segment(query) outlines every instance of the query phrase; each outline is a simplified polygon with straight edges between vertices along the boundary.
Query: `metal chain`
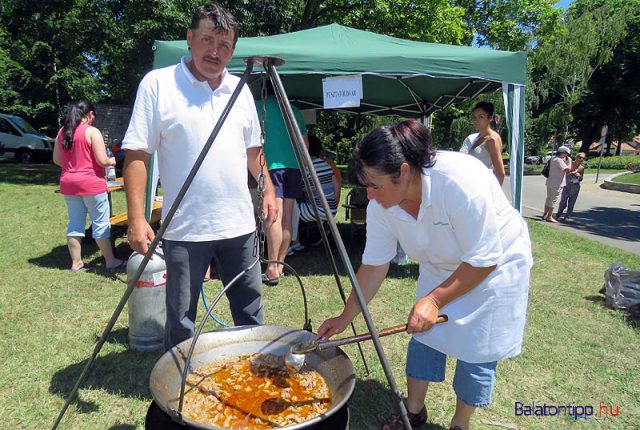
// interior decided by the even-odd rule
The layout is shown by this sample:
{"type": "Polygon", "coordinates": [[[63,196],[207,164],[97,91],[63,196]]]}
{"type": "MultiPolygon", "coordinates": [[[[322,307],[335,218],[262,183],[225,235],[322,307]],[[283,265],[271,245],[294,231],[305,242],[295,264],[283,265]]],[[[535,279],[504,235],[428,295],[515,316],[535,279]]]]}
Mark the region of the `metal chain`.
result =
{"type": "Polygon", "coordinates": [[[263,207],[265,187],[265,163],[264,148],[266,140],[266,131],[265,127],[267,112],[266,104],[267,94],[267,88],[266,81],[268,78],[266,74],[262,72],[262,83],[261,92],[262,110],[260,113],[260,124],[261,130],[260,137],[261,149],[259,157],[260,171],[258,178],[257,192],[258,206],[256,237],[254,244],[253,256],[264,259],[265,243],[266,233],[264,225],[264,220],[262,211],[263,207]]]}

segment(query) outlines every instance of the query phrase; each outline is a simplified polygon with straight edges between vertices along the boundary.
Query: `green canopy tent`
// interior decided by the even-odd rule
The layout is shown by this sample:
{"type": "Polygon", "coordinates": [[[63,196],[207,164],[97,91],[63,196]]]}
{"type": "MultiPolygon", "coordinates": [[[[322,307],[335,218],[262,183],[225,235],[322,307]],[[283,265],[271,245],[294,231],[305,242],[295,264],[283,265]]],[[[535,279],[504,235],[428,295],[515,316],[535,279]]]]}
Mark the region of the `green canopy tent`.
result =
{"type": "MultiPolygon", "coordinates": [[[[273,56],[282,58],[285,62],[278,70],[289,99],[303,109],[323,107],[322,79],[326,77],[362,74],[363,96],[360,107],[347,109],[356,113],[387,114],[425,118],[436,110],[502,87],[507,115],[507,125],[509,129],[509,144],[512,200],[515,207],[521,211],[524,144],[524,89],[526,70],[526,53],[513,52],[410,41],[333,24],[306,30],[273,36],[240,38],[228,68],[233,73],[241,73],[245,70],[244,58],[252,56],[273,56]]],[[[154,69],[177,63],[181,57],[189,53],[186,41],[156,41],[154,45],[154,69]]],[[[254,80],[262,72],[256,67],[254,80]]]]}

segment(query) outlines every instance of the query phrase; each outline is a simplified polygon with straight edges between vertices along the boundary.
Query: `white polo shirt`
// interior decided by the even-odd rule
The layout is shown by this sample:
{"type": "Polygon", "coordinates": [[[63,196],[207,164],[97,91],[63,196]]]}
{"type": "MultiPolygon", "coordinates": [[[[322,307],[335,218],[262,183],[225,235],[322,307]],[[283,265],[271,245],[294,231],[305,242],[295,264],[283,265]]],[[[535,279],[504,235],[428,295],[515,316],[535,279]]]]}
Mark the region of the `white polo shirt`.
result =
{"type": "MultiPolygon", "coordinates": [[[[207,82],[197,81],[184,62],[190,57],[183,57],[179,64],[149,72],[140,83],[129,126],[123,141],[123,147],[128,150],[142,150],[151,154],[157,150],[160,179],[164,194],[163,219],[176,198],[178,193],[236,87],[240,79],[224,70],[220,86],[213,91],[207,82]]],[[[178,241],[203,241],[233,238],[255,231],[255,222],[251,200],[247,184],[247,148],[260,146],[260,126],[252,94],[246,85],[240,94],[164,235],[166,239],[178,241]]]]}
{"type": "Polygon", "coordinates": [[[449,322],[438,325],[426,332],[414,335],[415,339],[448,355],[473,363],[490,362],[520,354],[526,318],[530,269],[533,262],[527,225],[517,211],[510,205],[492,172],[476,159],[460,153],[446,151],[437,153],[435,166],[424,169],[422,180],[422,200],[417,220],[398,206],[386,209],[375,201],[370,202],[367,209],[367,238],[362,263],[369,265],[381,265],[387,263],[395,256],[397,241],[408,255],[419,262],[419,275],[416,299],[424,297],[453,273],[463,261],[477,268],[497,265],[496,269],[478,286],[443,307],[440,312],[449,316],[449,322]]]}

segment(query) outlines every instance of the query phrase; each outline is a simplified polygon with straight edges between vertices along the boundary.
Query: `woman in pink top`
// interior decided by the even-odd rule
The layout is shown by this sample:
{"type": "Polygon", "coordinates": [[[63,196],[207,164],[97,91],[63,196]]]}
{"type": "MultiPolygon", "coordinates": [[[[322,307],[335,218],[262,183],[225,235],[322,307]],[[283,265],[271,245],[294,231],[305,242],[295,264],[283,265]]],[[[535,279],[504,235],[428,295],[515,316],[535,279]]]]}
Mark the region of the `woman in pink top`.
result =
{"type": "Polygon", "coordinates": [[[60,191],[64,196],[68,211],[67,242],[72,262],[70,272],[84,271],[84,264],[81,257],[81,241],[85,234],[85,224],[88,212],[92,222],[92,234],[105,260],[107,272],[112,272],[124,268],[126,262],[115,258],[110,241],[110,225],[109,218],[110,210],[108,200],[104,166],[115,166],[115,158],[107,157],[104,140],[99,130],[91,125],[95,119],[95,109],[89,102],[79,101],[69,110],[62,127],[58,132],[54,146],[53,161],[62,168],[60,180],[60,191]]]}

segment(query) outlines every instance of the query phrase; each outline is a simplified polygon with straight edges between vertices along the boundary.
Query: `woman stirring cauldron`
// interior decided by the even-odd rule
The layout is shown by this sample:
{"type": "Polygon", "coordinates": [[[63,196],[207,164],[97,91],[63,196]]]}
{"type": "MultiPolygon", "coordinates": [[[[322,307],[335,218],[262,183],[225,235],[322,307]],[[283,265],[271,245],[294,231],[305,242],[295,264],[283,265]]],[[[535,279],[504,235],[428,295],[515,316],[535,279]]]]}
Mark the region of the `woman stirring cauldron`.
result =
{"type": "MultiPolygon", "coordinates": [[[[355,149],[351,167],[355,177],[366,187],[370,201],[367,211],[367,240],[357,278],[367,302],[375,296],[386,275],[398,242],[410,257],[419,262],[416,302],[409,314],[407,333],[414,335],[408,346],[406,369],[408,392],[406,403],[412,428],[417,428],[427,421],[427,412],[424,403],[429,383],[444,381],[447,355],[458,360],[452,385],[457,395],[456,410],[450,425],[450,429],[469,430],[471,416],[477,407],[487,407],[491,402],[497,361],[520,354],[526,317],[530,270],[533,263],[528,229],[523,219],[507,200],[492,172],[476,159],[456,152],[435,152],[429,131],[416,120],[407,120],[396,125],[377,128],[364,137],[355,149]],[[449,322],[433,326],[439,313],[448,314],[449,322]]],[[[343,331],[361,310],[356,298],[352,292],[341,315],[323,322],[318,331],[318,337],[328,338],[343,331]]],[[[381,427],[387,430],[404,429],[401,417],[392,413],[381,427]]]]}

